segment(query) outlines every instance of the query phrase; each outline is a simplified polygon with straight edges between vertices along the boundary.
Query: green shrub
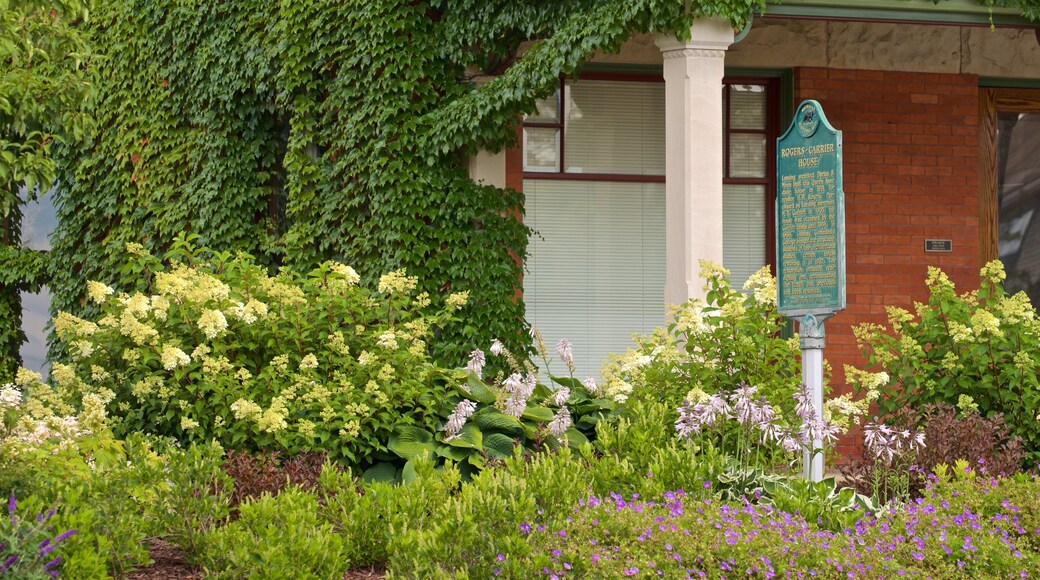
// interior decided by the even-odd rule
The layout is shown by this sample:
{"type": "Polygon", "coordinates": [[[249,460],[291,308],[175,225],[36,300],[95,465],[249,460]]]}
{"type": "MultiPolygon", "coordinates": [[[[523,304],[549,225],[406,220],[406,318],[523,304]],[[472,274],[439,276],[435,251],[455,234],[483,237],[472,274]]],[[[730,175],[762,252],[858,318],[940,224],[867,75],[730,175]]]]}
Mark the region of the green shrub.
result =
{"type": "Polygon", "coordinates": [[[60,312],[54,319],[55,331],[71,357],[66,364],[54,363],[51,377],[59,388],[112,394],[107,402],[116,436],[142,431],[187,442],[216,440],[227,449],[303,451],[328,450],[332,459],[354,465],[372,463],[396,427],[412,425],[434,428],[447,395],[446,380],[434,380],[438,369],[427,356],[427,342],[436,328],[466,303],[465,293],[448,296],[446,310],[428,314],[429,296],[412,296],[417,280],[398,270],[382,277],[377,292],[358,287],[358,275],[349,267],[328,261],[306,275],[287,271],[271,276],[248,256],[197,252],[181,239],[164,259],[174,264],[167,268],[132,244],[127,251],[138,253],[141,272],[133,274],[148,282],[148,293],[124,294],[92,281],[87,292],[100,311],[93,322],[60,312]]]}
{"type": "Polygon", "coordinates": [[[75,529],[66,530],[56,534],[50,522],[56,511],[40,509],[33,518],[35,501],[24,502],[20,513],[17,498],[13,493],[8,500],[6,512],[0,519],[0,572],[7,578],[43,578],[49,576],[57,576],[65,559],[56,550],[63,541],[76,533],[75,529]]]}
{"type": "Polygon", "coordinates": [[[222,578],[262,577],[271,578],[341,578],[350,565],[342,538],[334,532],[331,524],[322,521],[319,515],[321,507],[315,495],[295,487],[289,487],[274,497],[264,495],[258,499],[245,502],[239,506],[240,518],[223,527],[212,529],[201,538],[203,548],[200,558],[208,577],[222,578]]]}
{"type": "Polygon", "coordinates": [[[163,480],[159,497],[148,513],[155,517],[158,533],[178,546],[190,561],[196,558],[200,550],[200,539],[209,531],[225,523],[230,513],[229,502],[233,487],[231,477],[222,469],[223,449],[216,443],[203,444],[199,442],[184,449],[174,446],[168,446],[162,451],[165,464],[162,472],[163,480]]]}
{"type": "Polygon", "coordinates": [[[892,416],[905,407],[920,409],[931,403],[957,404],[962,396],[970,396],[984,418],[1001,413],[1013,434],[1021,437],[1025,445],[1028,462],[1035,463],[1040,457],[1040,429],[1036,429],[1040,403],[1040,385],[1036,371],[1040,363],[1040,320],[1024,292],[1009,297],[1003,289],[1004,271],[1000,261],[992,261],[981,269],[979,289],[957,294],[951,280],[939,269],[930,266],[926,282],[929,292],[928,303],[915,303],[916,314],[892,306],[888,310],[889,328],[874,324],[860,324],[853,330],[867,360],[866,370],[846,366],[846,378],[861,391],[880,391],[878,405],[883,414],[892,416]]]}
{"type": "Polygon", "coordinates": [[[785,408],[792,407],[791,397],[801,385],[798,339],[783,339],[780,334],[785,320],[777,313],[775,280],[765,268],[752,276],[745,285],[746,294],[731,286],[727,271],[714,264],[701,262],[701,275],[705,280],[706,298],[691,300],[674,308],[670,314],[672,321],[668,326],[638,340],[636,347],[619,357],[614,357],[604,368],[605,393],[616,401],[623,402],[632,397],[642,400],[664,401],[674,408],[685,399],[697,400],[701,394],[729,393],[743,384],[755,386],[772,404],[785,408]]]}

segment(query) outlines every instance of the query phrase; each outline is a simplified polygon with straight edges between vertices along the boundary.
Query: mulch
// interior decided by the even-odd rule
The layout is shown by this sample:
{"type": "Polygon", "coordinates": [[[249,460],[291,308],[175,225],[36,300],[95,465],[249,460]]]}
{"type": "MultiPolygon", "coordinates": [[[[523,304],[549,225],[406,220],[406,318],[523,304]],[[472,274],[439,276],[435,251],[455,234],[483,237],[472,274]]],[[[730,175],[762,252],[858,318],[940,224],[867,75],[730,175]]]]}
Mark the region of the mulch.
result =
{"type": "MultiPolygon", "coordinates": [[[[174,545],[162,540],[155,539],[149,541],[149,550],[150,556],[154,562],[151,566],[133,571],[126,575],[127,579],[142,580],[200,580],[203,576],[193,570],[184,557],[183,553],[174,545]]],[[[344,573],[343,580],[370,580],[383,579],[387,576],[385,568],[379,565],[373,565],[368,567],[348,570],[344,573]]]]}

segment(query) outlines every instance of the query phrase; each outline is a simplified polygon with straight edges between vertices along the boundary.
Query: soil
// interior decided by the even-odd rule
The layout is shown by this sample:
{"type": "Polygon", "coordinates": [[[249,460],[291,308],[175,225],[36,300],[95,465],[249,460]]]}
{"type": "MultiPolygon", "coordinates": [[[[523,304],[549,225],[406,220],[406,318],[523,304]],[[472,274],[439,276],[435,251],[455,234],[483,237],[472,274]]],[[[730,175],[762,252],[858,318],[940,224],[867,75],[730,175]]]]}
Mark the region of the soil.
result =
{"type": "MultiPolygon", "coordinates": [[[[175,546],[162,540],[151,540],[149,544],[149,553],[154,562],[151,566],[133,571],[127,574],[126,578],[136,580],[199,580],[203,578],[201,574],[194,572],[185,559],[182,552],[175,546]]],[[[385,569],[377,564],[369,567],[349,570],[344,573],[343,580],[369,580],[384,579],[386,575],[385,569]]]]}

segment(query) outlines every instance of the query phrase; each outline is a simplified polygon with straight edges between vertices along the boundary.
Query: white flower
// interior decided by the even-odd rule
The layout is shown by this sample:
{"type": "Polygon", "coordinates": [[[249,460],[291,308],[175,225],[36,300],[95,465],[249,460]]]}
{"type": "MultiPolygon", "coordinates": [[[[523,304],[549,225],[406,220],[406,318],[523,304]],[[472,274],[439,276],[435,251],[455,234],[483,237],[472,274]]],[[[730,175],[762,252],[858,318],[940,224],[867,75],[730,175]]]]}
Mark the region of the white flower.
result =
{"type": "Polygon", "coordinates": [[[169,371],[181,366],[188,365],[191,361],[190,357],[182,350],[171,345],[164,345],[161,354],[161,359],[164,369],[169,371]]]}
{"type": "Polygon", "coordinates": [[[11,384],[6,384],[0,391],[0,409],[6,408],[15,409],[20,406],[22,398],[21,392],[11,384]]]}
{"type": "Polygon", "coordinates": [[[445,432],[448,436],[445,439],[446,443],[458,437],[468,418],[472,415],[476,408],[476,403],[468,400],[464,400],[459,403],[448,418],[445,428],[445,432]]]}
{"type": "Polygon", "coordinates": [[[505,350],[504,346],[498,339],[494,339],[489,350],[492,355],[496,356],[500,356],[505,350]]]}
{"type": "Polygon", "coordinates": [[[485,354],[480,349],[476,349],[471,352],[469,362],[467,365],[467,369],[473,372],[479,377],[482,377],[482,370],[486,363],[485,354]]]}
{"type": "Polygon", "coordinates": [[[300,370],[309,369],[313,369],[318,367],[318,362],[316,356],[313,354],[308,354],[303,357],[299,365],[300,370]]]}
{"type": "Polygon", "coordinates": [[[573,368],[573,353],[572,344],[566,339],[560,339],[556,346],[556,351],[560,358],[569,368],[573,368]]]}
{"type": "Polygon", "coordinates": [[[566,407],[561,407],[557,412],[553,419],[548,425],[548,430],[550,434],[557,437],[561,437],[571,427],[572,423],[571,417],[569,411],[566,407]]]}
{"type": "Polygon", "coordinates": [[[223,331],[227,329],[228,325],[227,321],[223,313],[219,310],[203,310],[197,323],[198,326],[208,338],[213,339],[223,331]]]}
{"type": "Polygon", "coordinates": [[[598,386],[594,377],[588,376],[582,383],[586,390],[589,394],[594,395],[598,394],[599,390],[598,386]]]}
{"type": "Polygon", "coordinates": [[[188,431],[195,428],[199,426],[198,422],[193,420],[188,417],[182,417],[180,424],[181,430],[188,431]]]}
{"type": "Polygon", "coordinates": [[[87,291],[90,301],[96,304],[100,304],[104,302],[106,298],[114,293],[114,290],[101,282],[91,280],[87,282],[87,291]]]}
{"type": "Polygon", "coordinates": [[[554,393],[553,402],[558,406],[565,406],[570,397],[570,392],[569,388],[563,387],[554,393]]]}

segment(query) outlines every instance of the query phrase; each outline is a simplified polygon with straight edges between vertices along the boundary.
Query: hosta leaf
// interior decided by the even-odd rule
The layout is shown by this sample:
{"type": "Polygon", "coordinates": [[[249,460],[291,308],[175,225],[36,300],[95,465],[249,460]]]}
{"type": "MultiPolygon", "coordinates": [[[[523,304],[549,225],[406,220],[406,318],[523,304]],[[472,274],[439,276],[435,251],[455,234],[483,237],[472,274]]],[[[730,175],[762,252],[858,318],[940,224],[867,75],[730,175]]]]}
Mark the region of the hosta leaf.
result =
{"type": "Polygon", "coordinates": [[[548,408],[540,406],[528,406],[524,411],[522,415],[523,418],[539,422],[547,423],[553,420],[554,414],[552,410],[548,408]]]}
{"type": "Polygon", "coordinates": [[[483,444],[483,437],[482,433],[478,427],[472,423],[467,423],[463,428],[459,436],[448,440],[442,434],[438,434],[438,439],[448,445],[455,447],[475,449],[480,450],[483,444]]]}
{"type": "Polygon", "coordinates": [[[420,456],[424,453],[428,453],[432,456],[436,451],[436,447],[433,434],[425,429],[413,426],[401,426],[389,437],[388,448],[402,458],[410,460],[420,456]]]}
{"type": "Polygon", "coordinates": [[[496,395],[489,387],[470,370],[467,377],[467,385],[470,391],[465,393],[465,390],[459,387],[460,394],[465,397],[480,403],[493,404],[496,400],[496,395]]]}
{"type": "Polygon", "coordinates": [[[442,444],[438,444],[436,451],[437,455],[458,462],[465,460],[467,456],[474,451],[465,448],[442,444]]]}
{"type": "Polygon", "coordinates": [[[487,436],[489,433],[496,432],[512,437],[522,437],[524,432],[523,426],[518,418],[498,412],[497,410],[490,410],[488,411],[475,414],[470,420],[474,424],[487,436]]]}
{"type": "Polygon", "coordinates": [[[573,448],[577,448],[589,442],[588,438],[574,427],[569,427],[565,433],[568,441],[568,445],[573,448]]]}
{"type": "Polygon", "coordinates": [[[374,465],[363,472],[362,479],[367,482],[374,482],[393,483],[397,481],[397,468],[392,463],[382,462],[374,465]]]}
{"type": "Polygon", "coordinates": [[[500,433],[490,433],[485,435],[483,443],[485,449],[489,455],[504,459],[512,456],[514,447],[516,442],[514,438],[509,437],[500,433]]]}

